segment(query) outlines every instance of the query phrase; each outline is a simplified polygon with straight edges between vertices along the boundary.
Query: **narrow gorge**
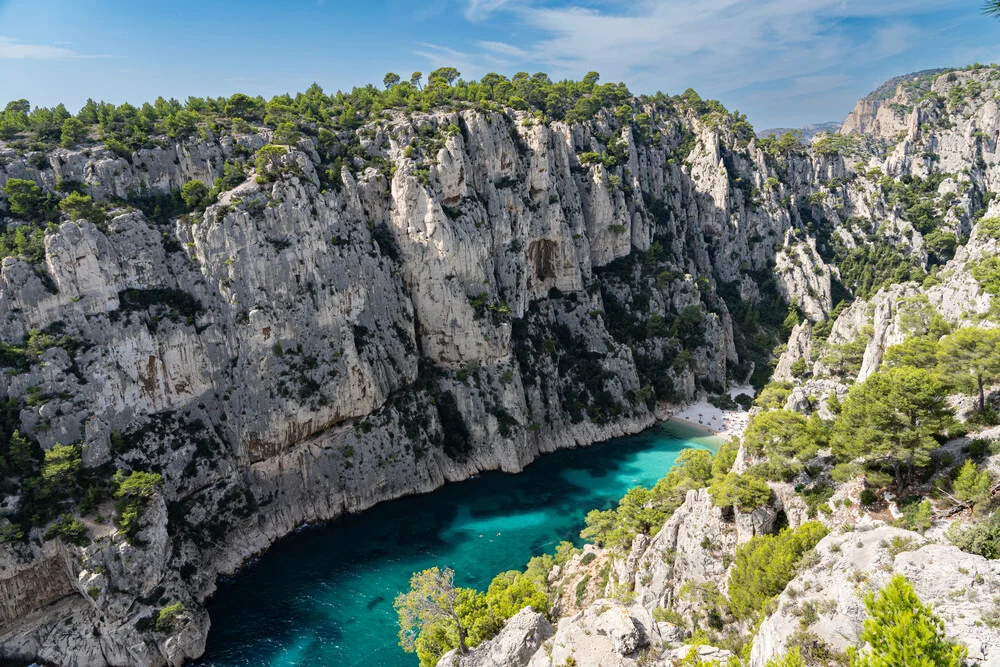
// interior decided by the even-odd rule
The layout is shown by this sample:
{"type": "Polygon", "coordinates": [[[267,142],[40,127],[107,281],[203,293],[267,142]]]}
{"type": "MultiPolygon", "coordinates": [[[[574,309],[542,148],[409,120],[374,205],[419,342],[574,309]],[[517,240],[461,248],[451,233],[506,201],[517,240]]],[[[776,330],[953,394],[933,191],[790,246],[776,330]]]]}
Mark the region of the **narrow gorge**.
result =
{"type": "MultiPolygon", "coordinates": [[[[996,328],[1000,276],[999,68],[974,66],[906,76],[887,94],[862,100],[839,132],[801,142],[793,135],[759,138],[744,116],[696,94],[635,96],[622,84],[551,81],[543,75],[458,80],[443,68],[422,90],[404,83],[328,95],[315,86],[295,97],[163,100],[141,107],[88,104],[72,122],[58,111],[0,136],[0,188],[5,193],[0,276],[0,471],[0,659],[81,665],[180,665],[203,655],[211,623],[205,607],[218,582],[291,531],[494,470],[516,474],[541,455],[642,432],[696,399],[719,398],[748,379],[759,391],[751,428],[770,407],[833,421],[856,387],[899,359],[899,347],[973,327],[996,328]]],[[[719,506],[703,483],[685,487],[668,519],[616,549],[597,540],[552,571],[553,591],[588,576],[583,593],[561,603],[562,621],[525,610],[457,665],[600,664],[673,664],[701,646],[700,660],[739,658],[759,667],[793,647],[801,619],[789,609],[849,581],[884,585],[893,571],[904,573],[980,664],[1000,665],[1000,626],[989,601],[1000,594],[1000,566],[949,544],[945,523],[919,534],[900,524],[902,500],[884,492],[901,479],[834,475],[836,453],[819,441],[798,469],[771,475],[766,504],[719,506]],[[743,617],[730,624],[751,639],[742,657],[675,621],[681,615],[713,628],[737,548],[783,527],[808,531],[813,519],[829,529],[755,628],[743,617]],[[874,487],[884,510],[868,511],[861,495],[874,487]],[[959,603],[950,591],[983,591],[959,603]]],[[[977,417],[995,398],[987,381],[981,407],[969,387],[947,387],[953,411],[965,428],[945,428],[922,494],[966,458],[967,433],[988,426],[977,417]]],[[[828,614],[817,640],[841,653],[859,637],[865,606],[847,585],[839,602],[813,601],[812,613],[828,614]]],[[[749,434],[722,476],[768,464],[769,448],[754,450],[749,434]]],[[[11,119],[27,113],[14,101],[4,113],[11,119]]]]}

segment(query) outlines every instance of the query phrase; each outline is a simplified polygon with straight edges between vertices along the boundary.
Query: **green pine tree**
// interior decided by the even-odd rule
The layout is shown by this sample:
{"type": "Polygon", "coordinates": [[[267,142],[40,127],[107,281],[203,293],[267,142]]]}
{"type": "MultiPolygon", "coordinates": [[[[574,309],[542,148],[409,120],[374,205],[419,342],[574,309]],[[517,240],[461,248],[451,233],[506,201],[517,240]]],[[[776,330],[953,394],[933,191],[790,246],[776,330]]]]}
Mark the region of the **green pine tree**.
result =
{"type": "Polygon", "coordinates": [[[849,650],[851,667],[961,667],[967,654],[966,647],[946,639],[943,623],[930,609],[920,601],[911,585],[904,576],[897,574],[877,597],[871,592],[866,596],[865,603],[869,616],[864,625],[861,639],[871,647],[867,653],[860,654],[854,649],[849,650]]]}

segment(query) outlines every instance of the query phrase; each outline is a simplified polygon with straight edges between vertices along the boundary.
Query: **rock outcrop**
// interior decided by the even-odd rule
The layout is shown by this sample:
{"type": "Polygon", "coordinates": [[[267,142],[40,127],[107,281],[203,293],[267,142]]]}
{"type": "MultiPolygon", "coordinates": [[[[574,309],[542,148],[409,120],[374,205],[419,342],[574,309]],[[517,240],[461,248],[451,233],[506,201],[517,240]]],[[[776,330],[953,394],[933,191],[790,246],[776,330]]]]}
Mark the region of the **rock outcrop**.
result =
{"type": "Polygon", "coordinates": [[[484,642],[464,655],[452,651],[444,655],[438,663],[439,667],[525,667],[545,641],[550,639],[554,633],[551,623],[542,615],[527,607],[508,619],[499,635],[484,642]]]}
{"type": "Polygon", "coordinates": [[[953,639],[960,640],[969,650],[969,659],[979,664],[990,665],[1000,664],[1000,629],[981,620],[995,617],[995,598],[1000,592],[1000,563],[962,552],[955,547],[928,543],[919,533],[861,522],[853,531],[829,535],[818,544],[811,565],[801,570],[777,599],[776,612],[765,619],[754,639],[750,667],[763,667],[768,660],[785,652],[795,637],[808,633],[811,642],[836,654],[859,644],[864,621],[867,615],[863,600],[864,593],[882,588],[895,573],[903,574],[913,586],[922,602],[929,605],[944,622],[946,630],[953,639]]]}

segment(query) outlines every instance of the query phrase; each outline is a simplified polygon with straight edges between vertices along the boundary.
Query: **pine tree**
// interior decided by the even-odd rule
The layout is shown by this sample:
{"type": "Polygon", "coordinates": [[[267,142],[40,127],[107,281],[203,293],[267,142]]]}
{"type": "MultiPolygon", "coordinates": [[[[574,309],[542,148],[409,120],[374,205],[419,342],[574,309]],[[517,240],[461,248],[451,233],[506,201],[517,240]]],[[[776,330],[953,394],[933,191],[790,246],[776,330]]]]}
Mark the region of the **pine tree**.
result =
{"type": "Polygon", "coordinates": [[[849,650],[851,667],[961,667],[968,651],[962,645],[948,640],[945,635],[943,622],[935,616],[929,607],[921,603],[912,587],[904,576],[897,574],[877,597],[870,592],[864,601],[870,617],[865,621],[861,639],[870,646],[870,651],[860,655],[853,649],[849,650]]]}

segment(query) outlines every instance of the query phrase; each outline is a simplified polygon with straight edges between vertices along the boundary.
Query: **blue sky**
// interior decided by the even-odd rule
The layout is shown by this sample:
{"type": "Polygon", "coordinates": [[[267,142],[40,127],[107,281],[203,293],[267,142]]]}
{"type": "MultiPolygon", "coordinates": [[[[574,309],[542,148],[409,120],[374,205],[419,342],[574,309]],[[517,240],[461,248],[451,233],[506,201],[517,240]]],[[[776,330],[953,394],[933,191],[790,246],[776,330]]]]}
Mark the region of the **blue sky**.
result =
{"type": "Polygon", "coordinates": [[[747,114],[757,128],[843,119],[856,100],[891,76],[920,69],[1000,61],[1000,22],[981,14],[979,0],[635,0],[628,2],[601,0],[248,0],[225,2],[221,0],[0,0],[0,103],[23,97],[40,106],[64,102],[73,112],[88,98],[139,103],[158,97],[219,96],[241,91],[266,96],[303,90],[315,80],[329,92],[380,80],[388,70],[404,75],[445,65],[455,66],[469,79],[490,72],[545,71],[555,78],[577,78],[594,69],[606,80],[624,81],[632,91],[679,93],[689,86],[747,114]]]}

